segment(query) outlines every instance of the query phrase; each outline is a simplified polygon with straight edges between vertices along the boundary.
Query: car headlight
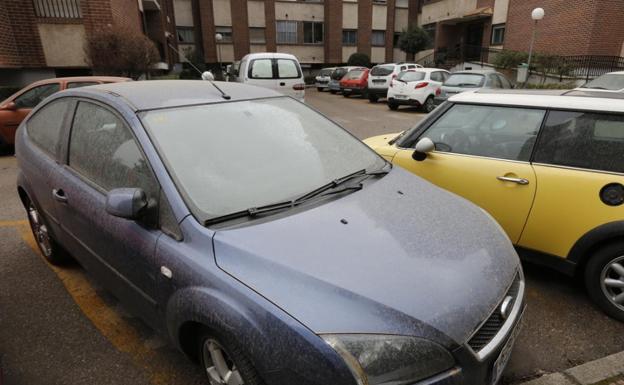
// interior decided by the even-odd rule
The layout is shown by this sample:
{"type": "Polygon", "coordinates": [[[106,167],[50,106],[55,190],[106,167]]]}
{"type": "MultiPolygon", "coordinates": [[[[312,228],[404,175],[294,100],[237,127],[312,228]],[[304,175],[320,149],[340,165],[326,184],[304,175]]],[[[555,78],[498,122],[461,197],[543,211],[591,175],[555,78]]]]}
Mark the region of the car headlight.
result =
{"type": "Polygon", "coordinates": [[[455,363],[453,356],[444,348],[434,342],[420,338],[404,336],[357,334],[327,334],[321,336],[344,360],[357,381],[357,385],[378,385],[389,384],[396,385],[411,384],[417,381],[430,377],[453,367],[455,363]]]}

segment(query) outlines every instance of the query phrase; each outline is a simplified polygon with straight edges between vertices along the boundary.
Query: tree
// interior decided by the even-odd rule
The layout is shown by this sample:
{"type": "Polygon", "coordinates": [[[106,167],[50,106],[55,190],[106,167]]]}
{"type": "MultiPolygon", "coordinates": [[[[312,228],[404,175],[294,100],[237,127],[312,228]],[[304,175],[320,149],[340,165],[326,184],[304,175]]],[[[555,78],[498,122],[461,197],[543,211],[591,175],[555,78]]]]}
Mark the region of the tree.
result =
{"type": "Polygon", "coordinates": [[[363,53],[353,53],[349,58],[347,64],[349,66],[360,66],[370,68],[371,64],[369,56],[363,53]]]}
{"type": "Polygon", "coordinates": [[[113,29],[105,29],[91,34],[88,38],[85,47],[87,58],[95,74],[106,75],[126,76],[135,79],[148,72],[151,66],[159,60],[159,54],[153,42],[146,36],[140,32],[119,28],[113,29]]]}
{"type": "Polygon", "coordinates": [[[405,28],[400,35],[398,41],[398,46],[401,50],[407,54],[412,57],[417,53],[428,48],[431,42],[431,39],[429,35],[426,31],[414,24],[411,24],[406,31],[405,28]]]}

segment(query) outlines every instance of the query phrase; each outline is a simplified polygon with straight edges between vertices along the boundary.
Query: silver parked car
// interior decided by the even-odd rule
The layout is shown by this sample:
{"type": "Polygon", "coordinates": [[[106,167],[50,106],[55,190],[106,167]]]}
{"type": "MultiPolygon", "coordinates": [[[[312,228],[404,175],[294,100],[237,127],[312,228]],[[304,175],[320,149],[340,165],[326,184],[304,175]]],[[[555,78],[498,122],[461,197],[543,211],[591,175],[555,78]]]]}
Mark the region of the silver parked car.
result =
{"type": "Polygon", "coordinates": [[[318,91],[321,92],[327,88],[329,87],[329,83],[331,80],[331,75],[334,71],[337,68],[333,67],[327,67],[329,68],[324,68],[319,72],[315,78],[315,85],[318,91]]]}
{"type": "Polygon", "coordinates": [[[436,96],[435,103],[440,104],[445,101],[450,97],[456,94],[467,91],[473,91],[479,89],[509,89],[513,88],[513,84],[502,74],[493,70],[466,70],[464,71],[454,72],[442,85],[440,94],[436,96]]]}

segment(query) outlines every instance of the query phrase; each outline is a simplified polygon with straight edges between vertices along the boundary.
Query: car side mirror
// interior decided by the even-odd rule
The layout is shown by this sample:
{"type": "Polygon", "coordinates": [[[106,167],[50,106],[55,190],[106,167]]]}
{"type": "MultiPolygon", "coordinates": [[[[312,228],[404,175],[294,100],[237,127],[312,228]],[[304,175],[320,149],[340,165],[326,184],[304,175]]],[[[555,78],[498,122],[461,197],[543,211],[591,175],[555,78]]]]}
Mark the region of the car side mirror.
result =
{"type": "Polygon", "coordinates": [[[427,158],[427,154],[431,152],[435,149],[435,145],[433,141],[426,137],[422,137],[417,143],[414,151],[412,155],[412,158],[417,161],[422,161],[427,158]]]}
{"type": "Polygon", "coordinates": [[[2,110],[14,111],[17,110],[17,106],[15,102],[11,101],[12,102],[9,102],[2,107],[2,110]]]}
{"type": "Polygon", "coordinates": [[[148,206],[148,199],[146,194],[141,188],[118,188],[108,192],[106,199],[106,212],[111,215],[118,217],[132,220],[139,219],[148,206]]]}

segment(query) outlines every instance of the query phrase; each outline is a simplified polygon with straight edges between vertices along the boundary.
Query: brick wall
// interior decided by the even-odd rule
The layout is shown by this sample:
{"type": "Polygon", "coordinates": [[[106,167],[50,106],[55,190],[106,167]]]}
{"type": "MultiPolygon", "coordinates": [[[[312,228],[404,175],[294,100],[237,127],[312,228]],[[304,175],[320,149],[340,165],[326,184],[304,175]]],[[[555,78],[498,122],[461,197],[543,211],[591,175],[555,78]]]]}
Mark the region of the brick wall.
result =
{"type": "Polygon", "coordinates": [[[0,26],[2,33],[0,37],[0,67],[27,67],[32,68],[41,67],[45,67],[45,60],[37,26],[35,22],[35,15],[33,5],[31,1],[18,0],[0,0],[1,13],[0,26]],[[5,30],[8,34],[4,34],[5,30]]]}
{"type": "Polygon", "coordinates": [[[199,5],[200,16],[202,36],[204,56],[205,63],[217,63],[217,51],[214,37],[216,33],[214,22],[214,17],[213,4],[212,0],[200,0],[199,5]]]}
{"type": "Polygon", "coordinates": [[[395,24],[395,0],[388,0],[387,3],[386,29],[385,42],[385,58],[386,62],[390,62],[394,61],[394,32],[395,24]]]}
{"type": "Polygon", "coordinates": [[[324,54],[326,63],[331,63],[336,64],[342,62],[342,31],[343,9],[342,1],[326,1],[324,8],[324,33],[325,49],[324,54]]]}
{"type": "Polygon", "coordinates": [[[545,18],[538,23],[538,30],[534,50],[538,52],[544,52],[563,55],[619,55],[624,37],[624,26],[622,22],[624,15],[624,8],[621,0],[525,0],[519,1],[510,1],[506,26],[505,48],[513,50],[528,51],[533,27],[531,12],[535,7],[542,7],[545,11],[545,18]]]}
{"type": "Polygon", "coordinates": [[[136,32],[142,32],[142,22],[137,0],[110,0],[110,4],[112,13],[112,21],[115,26],[119,26],[136,32]]]}
{"type": "Polygon", "coordinates": [[[231,14],[233,15],[232,20],[232,29],[234,52],[235,60],[240,60],[245,55],[250,52],[249,31],[247,0],[230,0],[231,14]]]}
{"type": "Polygon", "coordinates": [[[276,23],[275,4],[275,0],[265,0],[265,21],[266,29],[265,27],[266,44],[266,48],[267,52],[274,52],[277,50],[276,41],[276,23]]]}
{"type": "Polygon", "coordinates": [[[359,53],[364,53],[370,57],[371,53],[371,43],[372,21],[372,0],[358,0],[358,30],[357,49],[359,53]]]}

